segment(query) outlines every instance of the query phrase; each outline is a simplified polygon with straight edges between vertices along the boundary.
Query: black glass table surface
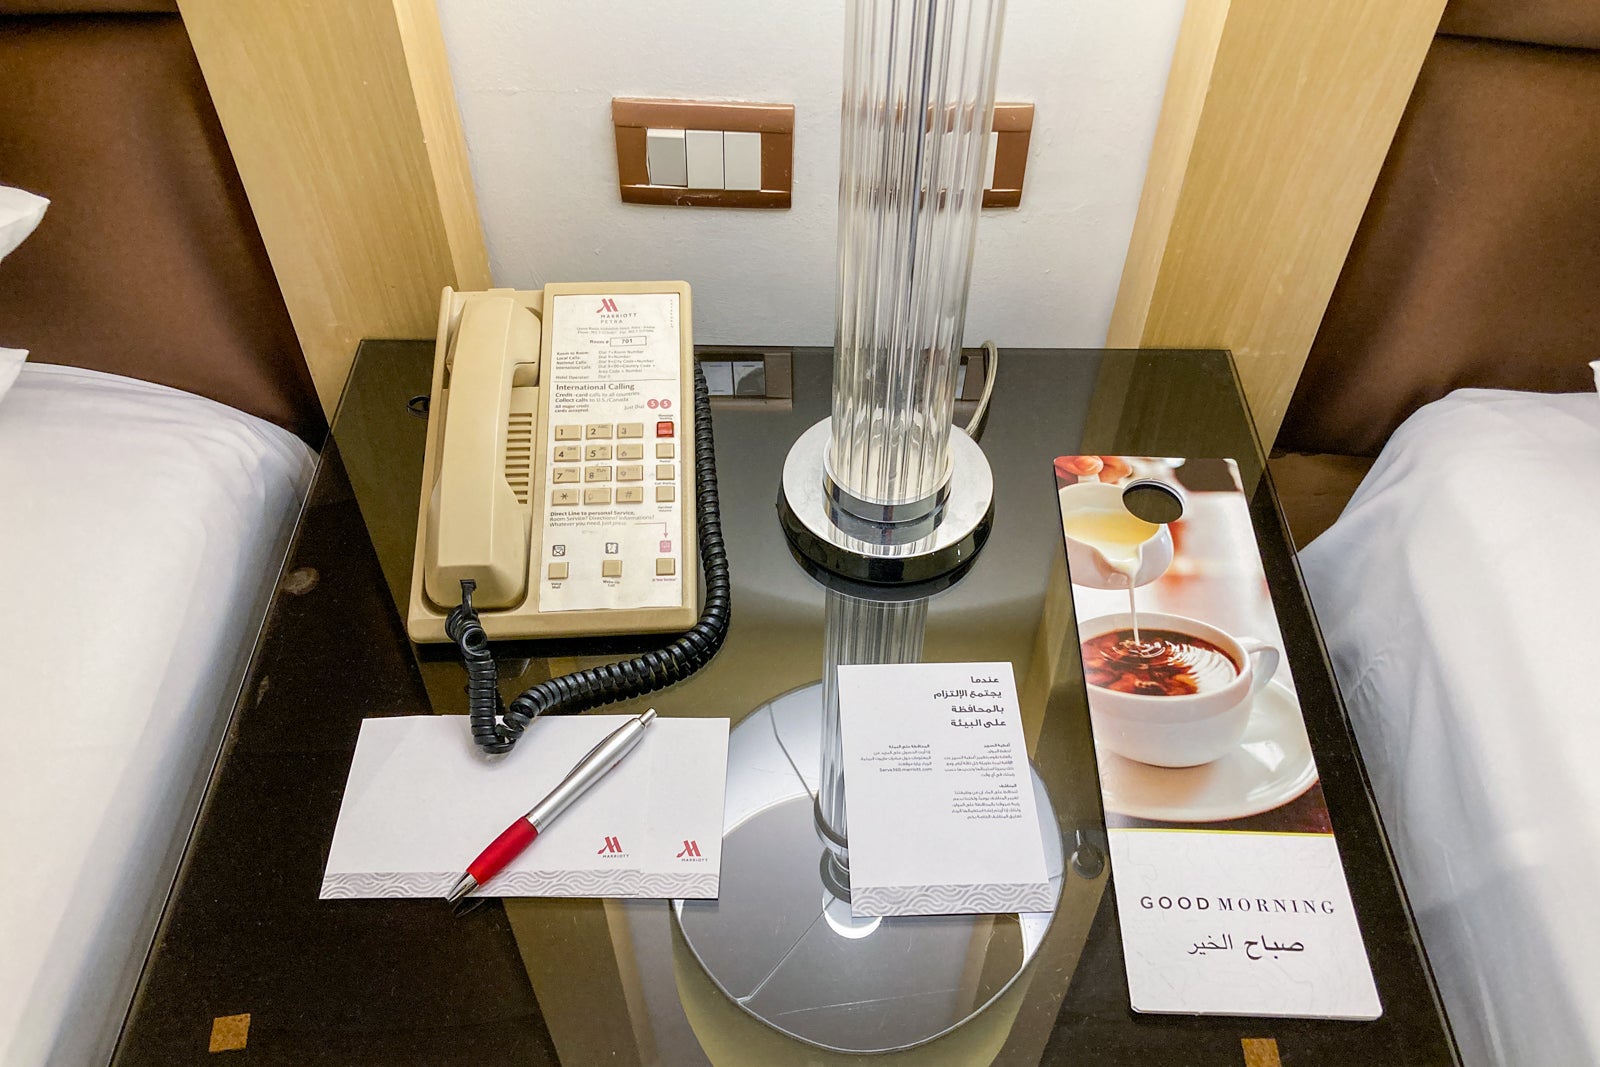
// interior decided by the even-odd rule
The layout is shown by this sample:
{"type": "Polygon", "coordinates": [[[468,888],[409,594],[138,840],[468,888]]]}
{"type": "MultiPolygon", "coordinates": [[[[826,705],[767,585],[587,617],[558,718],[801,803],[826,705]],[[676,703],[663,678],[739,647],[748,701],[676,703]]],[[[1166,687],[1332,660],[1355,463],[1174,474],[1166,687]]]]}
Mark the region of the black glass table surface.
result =
{"type": "MultiPolygon", "coordinates": [[[[737,739],[772,736],[791,763],[813,757],[825,643],[920,612],[921,659],[1013,662],[1034,769],[1060,841],[1060,899],[1044,922],[904,920],[860,939],[821,913],[820,845],[800,767],[759,835],[728,836],[721,902],[676,908],[665,901],[504,900],[457,918],[443,902],[424,900],[319,901],[318,890],[361,720],[371,716],[465,712],[464,675],[447,648],[412,646],[404,631],[426,425],[409,402],[429,389],[431,342],[363,343],[116,1054],[115,1063],[168,1065],[209,1059],[215,1021],[237,1062],[272,1064],[547,1064],[932,1063],[1241,1064],[1270,1038],[1284,1063],[1455,1063],[1452,1042],[1332,679],[1231,361],[1224,352],[1005,350],[982,445],[996,476],[993,536],[963,579],[913,606],[830,593],[790,556],[775,514],[778,476],[791,441],[829,412],[829,352],[796,350],[792,403],[713,406],[723,520],[735,585],[728,644],[708,668],[677,687],[606,711],[729,717],[737,739]],[[1130,1009],[1056,503],[1052,458],[1069,454],[1236,457],[1384,1012],[1375,1022],[1136,1015],[1130,1009]]],[[[500,684],[507,695],[550,676],[651,645],[613,640],[504,646],[500,684]]]]}

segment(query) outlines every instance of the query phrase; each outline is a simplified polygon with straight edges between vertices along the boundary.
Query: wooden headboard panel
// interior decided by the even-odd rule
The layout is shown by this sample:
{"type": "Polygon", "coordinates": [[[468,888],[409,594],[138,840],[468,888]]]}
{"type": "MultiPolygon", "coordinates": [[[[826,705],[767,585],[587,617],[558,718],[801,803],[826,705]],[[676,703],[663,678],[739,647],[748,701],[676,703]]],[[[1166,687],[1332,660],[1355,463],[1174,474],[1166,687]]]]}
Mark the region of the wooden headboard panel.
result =
{"type": "Polygon", "coordinates": [[[47,3],[0,0],[0,182],[47,196],[53,203],[40,226],[0,267],[0,345],[30,349],[29,361],[74,365],[122,374],[198,393],[280,424],[317,446],[325,425],[304,358],[181,19],[171,3],[153,0],[47,3]]]}
{"type": "Polygon", "coordinates": [[[1462,386],[1560,392],[1590,390],[1600,328],[1600,122],[1600,6],[1593,0],[1450,0],[1281,426],[1278,445],[1288,451],[1376,456],[1394,429],[1418,407],[1462,386]]]}

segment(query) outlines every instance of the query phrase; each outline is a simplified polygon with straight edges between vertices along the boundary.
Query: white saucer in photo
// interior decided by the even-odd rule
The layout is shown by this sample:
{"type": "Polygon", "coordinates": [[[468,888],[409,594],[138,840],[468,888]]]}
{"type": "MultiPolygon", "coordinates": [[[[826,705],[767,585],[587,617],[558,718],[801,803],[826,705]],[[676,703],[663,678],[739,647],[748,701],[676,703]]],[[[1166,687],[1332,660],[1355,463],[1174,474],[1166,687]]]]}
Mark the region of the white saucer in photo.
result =
{"type": "Polygon", "coordinates": [[[1183,768],[1160,767],[1133,761],[1107,751],[1099,756],[1099,766],[1105,811],[1151,821],[1206,823],[1242,818],[1272,810],[1302,795],[1318,778],[1298,704],[1290,690],[1274,681],[1256,696],[1249,723],[1240,744],[1231,752],[1208,764],[1183,768]]]}

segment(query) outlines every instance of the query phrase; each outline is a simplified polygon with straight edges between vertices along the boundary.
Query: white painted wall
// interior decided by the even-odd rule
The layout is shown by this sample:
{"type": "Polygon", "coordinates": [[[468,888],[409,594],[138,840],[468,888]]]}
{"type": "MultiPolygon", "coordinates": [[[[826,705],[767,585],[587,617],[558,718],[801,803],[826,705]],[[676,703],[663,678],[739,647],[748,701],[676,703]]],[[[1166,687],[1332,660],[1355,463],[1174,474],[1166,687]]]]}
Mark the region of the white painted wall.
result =
{"type": "MultiPolygon", "coordinates": [[[[839,94],[842,58],[843,0],[780,3],[764,0],[438,0],[496,285],[535,287],[552,280],[683,278],[694,287],[696,340],[701,343],[832,344],[839,94]],[[796,105],[793,207],[787,211],[654,207],[619,201],[609,102],[613,96],[756,100],[796,105]]],[[[1184,0],[1010,0],[997,98],[1037,104],[1022,208],[983,211],[967,320],[969,344],[992,338],[1004,346],[1099,346],[1105,338],[1177,33],[1184,0]]]]}

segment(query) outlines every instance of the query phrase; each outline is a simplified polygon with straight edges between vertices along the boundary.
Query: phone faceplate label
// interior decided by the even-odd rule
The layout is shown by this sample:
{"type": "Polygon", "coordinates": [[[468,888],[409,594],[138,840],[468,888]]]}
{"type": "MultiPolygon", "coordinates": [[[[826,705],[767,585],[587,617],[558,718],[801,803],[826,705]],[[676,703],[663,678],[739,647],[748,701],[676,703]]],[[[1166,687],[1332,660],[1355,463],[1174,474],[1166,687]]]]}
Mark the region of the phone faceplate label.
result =
{"type": "Polygon", "coordinates": [[[551,336],[551,359],[546,371],[546,496],[536,574],[540,612],[679,606],[683,601],[682,530],[684,498],[693,483],[684,468],[684,456],[693,456],[685,437],[686,413],[681,410],[682,361],[679,294],[555,295],[546,317],[551,336]],[[577,460],[557,462],[556,441],[582,441],[577,460]],[[658,461],[657,442],[674,442],[674,460],[658,461]]]}

